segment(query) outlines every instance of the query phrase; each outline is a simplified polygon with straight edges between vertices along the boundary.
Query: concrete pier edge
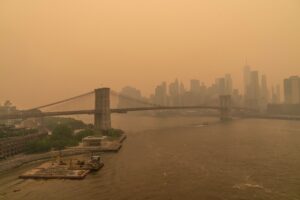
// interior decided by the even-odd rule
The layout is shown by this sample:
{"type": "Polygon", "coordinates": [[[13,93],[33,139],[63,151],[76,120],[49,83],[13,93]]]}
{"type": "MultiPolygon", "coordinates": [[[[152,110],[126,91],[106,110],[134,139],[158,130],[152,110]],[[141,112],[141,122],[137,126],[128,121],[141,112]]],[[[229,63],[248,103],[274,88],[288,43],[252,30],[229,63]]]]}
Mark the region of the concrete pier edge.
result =
{"type": "MultiPolygon", "coordinates": [[[[24,165],[32,163],[38,161],[45,161],[55,157],[59,154],[59,151],[51,151],[49,152],[37,154],[31,154],[19,156],[17,156],[10,158],[9,159],[0,161],[0,174],[3,174],[10,171],[10,170],[18,168],[24,165]]],[[[61,153],[62,157],[66,157],[71,156],[86,154],[90,153],[91,151],[90,149],[74,148],[66,148],[68,149],[61,150],[61,153]]],[[[120,144],[118,148],[114,149],[107,149],[109,150],[103,149],[99,149],[98,152],[117,152],[121,149],[122,145],[122,144],[127,137],[124,133],[118,140],[120,144]]]]}

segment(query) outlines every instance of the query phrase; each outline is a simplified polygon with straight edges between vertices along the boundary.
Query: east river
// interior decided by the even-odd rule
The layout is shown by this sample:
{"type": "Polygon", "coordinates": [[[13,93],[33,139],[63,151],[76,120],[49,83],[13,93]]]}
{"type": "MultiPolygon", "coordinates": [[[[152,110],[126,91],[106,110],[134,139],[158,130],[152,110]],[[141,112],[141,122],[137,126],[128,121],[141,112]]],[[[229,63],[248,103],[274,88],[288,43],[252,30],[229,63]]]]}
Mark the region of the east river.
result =
{"type": "Polygon", "coordinates": [[[96,173],[89,175],[83,180],[78,181],[66,180],[21,180],[16,177],[33,166],[25,166],[0,176],[0,199],[45,200],[85,200],[99,200],[174,200],[180,199],[189,200],[269,200],[300,200],[300,121],[241,119],[225,122],[218,122],[218,119],[206,119],[198,117],[175,117],[171,118],[137,117],[126,115],[114,117],[114,127],[125,129],[128,137],[119,153],[115,154],[104,154],[103,158],[105,165],[103,169],[96,173]],[[201,126],[202,122],[214,122],[206,126],[201,126]]]}

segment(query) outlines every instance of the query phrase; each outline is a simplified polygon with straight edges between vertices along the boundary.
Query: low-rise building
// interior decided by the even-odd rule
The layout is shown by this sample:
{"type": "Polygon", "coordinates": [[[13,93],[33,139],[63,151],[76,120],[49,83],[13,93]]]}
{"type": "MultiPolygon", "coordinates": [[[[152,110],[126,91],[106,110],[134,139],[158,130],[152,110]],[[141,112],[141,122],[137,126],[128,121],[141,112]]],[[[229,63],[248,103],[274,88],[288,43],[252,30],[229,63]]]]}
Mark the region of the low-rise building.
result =
{"type": "Polygon", "coordinates": [[[36,133],[20,136],[11,137],[1,138],[0,141],[0,158],[6,158],[10,156],[12,156],[16,154],[21,153],[23,152],[25,147],[28,142],[43,138],[43,137],[47,136],[48,133],[46,132],[38,132],[40,133],[36,133]]]}
{"type": "Polygon", "coordinates": [[[82,142],[83,146],[88,147],[94,147],[101,146],[102,143],[105,138],[106,140],[106,137],[104,136],[88,136],[84,138],[83,137],[82,142]]]}

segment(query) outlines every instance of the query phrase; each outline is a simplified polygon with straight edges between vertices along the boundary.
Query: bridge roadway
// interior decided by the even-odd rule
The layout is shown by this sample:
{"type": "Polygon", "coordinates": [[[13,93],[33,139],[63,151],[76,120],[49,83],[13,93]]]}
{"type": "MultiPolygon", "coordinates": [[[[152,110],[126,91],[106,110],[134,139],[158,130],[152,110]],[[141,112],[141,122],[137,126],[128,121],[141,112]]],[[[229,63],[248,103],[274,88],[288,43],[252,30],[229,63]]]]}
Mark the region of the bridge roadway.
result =
{"type": "MultiPolygon", "coordinates": [[[[35,118],[51,116],[57,116],[78,115],[83,115],[87,114],[90,115],[100,113],[95,110],[94,109],[92,110],[83,110],[67,111],[47,112],[41,112],[37,110],[31,111],[21,111],[17,113],[8,114],[4,115],[0,115],[0,120],[18,119],[35,118]]],[[[191,109],[210,109],[219,110],[223,109],[219,106],[167,106],[162,106],[160,107],[146,107],[132,108],[128,108],[110,109],[111,114],[112,113],[124,113],[138,111],[142,111],[161,110],[170,110],[191,109]]],[[[241,110],[243,110],[243,108],[237,107],[232,107],[232,109],[241,110]]]]}

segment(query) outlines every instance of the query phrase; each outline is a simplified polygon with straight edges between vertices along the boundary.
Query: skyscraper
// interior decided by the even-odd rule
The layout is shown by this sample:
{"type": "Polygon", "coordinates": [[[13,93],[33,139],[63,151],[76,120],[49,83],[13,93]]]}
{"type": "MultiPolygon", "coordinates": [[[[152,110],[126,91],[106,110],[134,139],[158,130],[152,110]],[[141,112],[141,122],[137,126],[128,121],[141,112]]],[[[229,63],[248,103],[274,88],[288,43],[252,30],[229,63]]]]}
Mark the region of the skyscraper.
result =
{"type": "Polygon", "coordinates": [[[278,83],[276,86],[276,95],[277,97],[276,102],[277,104],[281,103],[281,97],[280,86],[278,83]]]}
{"type": "Polygon", "coordinates": [[[259,78],[258,71],[251,71],[250,73],[249,88],[249,92],[248,96],[249,106],[253,107],[254,108],[258,108],[259,106],[259,99],[260,95],[259,90],[259,78]]]}
{"type": "Polygon", "coordinates": [[[194,79],[190,81],[190,90],[191,92],[197,94],[198,92],[199,94],[201,89],[200,86],[200,82],[201,81],[197,80],[194,79]]]}
{"type": "Polygon", "coordinates": [[[265,110],[266,110],[267,106],[269,102],[269,93],[267,84],[267,80],[266,75],[262,75],[261,79],[261,83],[260,98],[260,104],[262,109],[265,110]]]}
{"type": "Polygon", "coordinates": [[[140,90],[137,89],[133,87],[127,86],[123,88],[122,89],[120,92],[121,95],[124,95],[124,97],[120,97],[119,100],[118,107],[122,108],[123,107],[135,107],[140,106],[140,104],[139,102],[135,102],[130,99],[126,98],[127,97],[139,100],[142,100],[143,98],[141,94],[140,90]]]}
{"type": "Polygon", "coordinates": [[[251,69],[249,65],[246,62],[246,66],[245,64],[243,73],[244,79],[244,95],[245,99],[248,99],[249,94],[250,80],[250,73],[251,69]]]}
{"type": "Polygon", "coordinates": [[[164,82],[162,83],[155,88],[154,101],[154,103],[159,105],[166,106],[168,104],[167,99],[167,86],[166,82],[164,82]]]}
{"type": "Polygon", "coordinates": [[[171,106],[178,106],[180,103],[180,93],[179,82],[177,78],[175,81],[175,82],[169,84],[169,92],[170,102],[171,106]]]}
{"type": "Polygon", "coordinates": [[[284,100],[286,104],[300,104],[300,77],[298,76],[292,76],[284,80],[284,100]]]}
{"type": "Polygon", "coordinates": [[[225,77],[225,94],[228,95],[232,95],[233,89],[233,84],[232,79],[230,74],[226,74],[225,77]]]}
{"type": "Polygon", "coordinates": [[[215,80],[216,87],[217,86],[219,96],[220,95],[232,95],[233,89],[232,79],[230,74],[226,74],[224,77],[218,78],[215,80]]]}
{"type": "Polygon", "coordinates": [[[218,91],[218,95],[225,95],[226,93],[226,85],[225,78],[217,78],[215,82],[216,82],[216,84],[218,91]]]}
{"type": "Polygon", "coordinates": [[[268,90],[267,83],[267,79],[265,74],[263,74],[261,78],[261,95],[264,99],[268,99],[268,90]]]}

